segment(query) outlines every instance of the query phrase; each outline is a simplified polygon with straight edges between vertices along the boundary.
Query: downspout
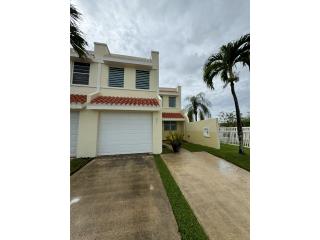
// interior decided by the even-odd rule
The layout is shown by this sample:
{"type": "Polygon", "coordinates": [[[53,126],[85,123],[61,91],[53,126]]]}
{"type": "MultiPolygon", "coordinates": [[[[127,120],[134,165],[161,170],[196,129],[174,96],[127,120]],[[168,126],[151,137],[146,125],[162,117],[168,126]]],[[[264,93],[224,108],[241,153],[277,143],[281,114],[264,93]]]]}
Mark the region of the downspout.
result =
{"type": "Polygon", "coordinates": [[[101,64],[102,66],[101,62],[98,62],[98,77],[96,87],[97,92],[101,91],[100,90],[101,80],[101,64]]]}

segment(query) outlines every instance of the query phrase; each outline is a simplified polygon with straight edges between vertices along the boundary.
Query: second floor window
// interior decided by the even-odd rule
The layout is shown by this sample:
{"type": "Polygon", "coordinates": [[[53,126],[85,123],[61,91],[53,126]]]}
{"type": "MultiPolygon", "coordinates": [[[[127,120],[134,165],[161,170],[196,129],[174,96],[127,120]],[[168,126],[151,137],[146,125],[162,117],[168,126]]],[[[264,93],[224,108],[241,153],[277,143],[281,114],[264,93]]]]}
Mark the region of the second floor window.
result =
{"type": "Polygon", "coordinates": [[[74,62],[73,73],[73,79],[72,83],[75,84],[88,85],[89,83],[89,78],[90,64],[88,63],[74,62]]]}
{"type": "Polygon", "coordinates": [[[109,87],[118,87],[123,88],[124,86],[124,70],[125,69],[121,68],[110,67],[109,70],[109,87]]]}
{"type": "Polygon", "coordinates": [[[137,70],[136,71],[136,89],[149,89],[150,86],[149,81],[149,77],[150,73],[149,71],[137,70]]]}
{"type": "Polygon", "coordinates": [[[171,107],[175,108],[176,106],[176,97],[172,96],[169,96],[169,107],[171,107]]]}

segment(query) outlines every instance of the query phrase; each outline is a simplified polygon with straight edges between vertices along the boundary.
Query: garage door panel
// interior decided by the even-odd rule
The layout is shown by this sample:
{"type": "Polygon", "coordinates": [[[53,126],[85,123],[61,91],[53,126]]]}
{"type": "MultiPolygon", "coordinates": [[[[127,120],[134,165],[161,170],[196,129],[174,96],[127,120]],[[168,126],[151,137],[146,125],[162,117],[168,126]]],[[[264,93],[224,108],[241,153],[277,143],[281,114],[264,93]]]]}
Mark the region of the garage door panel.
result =
{"type": "Polygon", "coordinates": [[[98,155],[120,154],[135,153],[139,153],[152,152],[152,113],[131,113],[109,112],[105,112],[100,114],[99,126],[98,149],[98,155]]]}
{"type": "Polygon", "coordinates": [[[76,155],[77,147],[78,134],[79,122],[79,112],[70,112],[70,156],[74,156],[76,155]]]}
{"type": "Polygon", "coordinates": [[[125,145],[109,144],[107,149],[99,154],[101,155],[105,155],[122,154],[126,154],[139,153],[143,153],[147,151],[145,149],[149,147],[149,144],[140,144],[139,146],[135,145],[133,146],[125,145]],[[134,149],[134,150],[131,149],[135,148],[134,149]]]}

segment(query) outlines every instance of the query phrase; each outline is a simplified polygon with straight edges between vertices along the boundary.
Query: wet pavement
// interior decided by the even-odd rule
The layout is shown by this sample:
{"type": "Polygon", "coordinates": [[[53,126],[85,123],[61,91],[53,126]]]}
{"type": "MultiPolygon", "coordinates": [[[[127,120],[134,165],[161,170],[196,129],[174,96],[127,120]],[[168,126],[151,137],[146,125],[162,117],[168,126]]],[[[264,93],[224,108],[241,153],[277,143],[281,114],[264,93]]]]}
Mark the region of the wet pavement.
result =
{"type": "Polygon", "coordinates": [[[206,152],[190,152],[181,148],[181,152],[177,154],[170,153],[161,155],[181,190],[210,239],[229,240],[246,240],[250,238],[250,173],[224,160],[214,156],[206,152]]]}
{"type": "Polygon", "coordinates": [[[71,239],[78,240],[121,239],[180,239],[176,222],[167,196],[154,162],[152,155],[142,154],[135,154],[131,155],[122,155],[102,157],[96,158],[83,168],[71,176],[70,185],[71,190],[70,209],[71,239]]]}

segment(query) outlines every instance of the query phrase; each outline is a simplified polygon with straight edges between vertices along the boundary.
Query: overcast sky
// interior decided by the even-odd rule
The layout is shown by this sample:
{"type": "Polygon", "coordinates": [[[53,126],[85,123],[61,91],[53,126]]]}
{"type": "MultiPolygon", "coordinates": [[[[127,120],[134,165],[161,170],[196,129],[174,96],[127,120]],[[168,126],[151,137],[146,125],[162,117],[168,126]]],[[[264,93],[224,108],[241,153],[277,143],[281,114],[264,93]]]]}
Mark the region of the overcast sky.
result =
{"type": "MultiPolygon", "coordinates": [[[[202,67],[209,55],[217,51],[221,45],[238,38],[242,35],[250,32],[250,11],[249,0],[203,0],[199,1],[193,0],[84,0],[73,0],[72,2],[84,16],[79,25],[89,44],[89,49],[93,49],[93,41],[107,43],[109,50],[113,53],[150,58],[151,50],[159,51],[160,57],[160,87],[174,87],[178,85],[182,85],[182,98],[205,91],[207,97],[212,103],[212,115],[216,116],[222,111],[234,111],[234,103],[229,86],[223,90],[220,78],[215,79],[215,91],[209,90],[203,82],[202,77],[202,67]]],[[[249,72],[247,68],[239,68],[240,81],[236,85],[236,92],[239,101],[241,112],[245,115],[250,109],[250,101],[249,72]]],[[[183,105],[187,104],[183,100],[183,105]]]]}

